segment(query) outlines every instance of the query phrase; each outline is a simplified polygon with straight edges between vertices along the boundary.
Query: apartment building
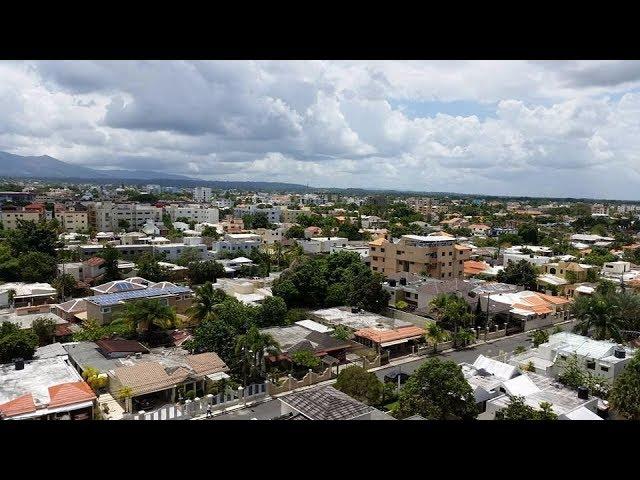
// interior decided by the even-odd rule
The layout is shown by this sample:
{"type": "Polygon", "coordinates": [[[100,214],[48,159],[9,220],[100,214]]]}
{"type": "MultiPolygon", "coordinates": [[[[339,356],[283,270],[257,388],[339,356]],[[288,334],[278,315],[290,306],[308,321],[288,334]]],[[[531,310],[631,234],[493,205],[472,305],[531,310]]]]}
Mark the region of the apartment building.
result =
{"type": "Polygon", "coordinates": [[[5,229],[16,229],[19,220],[29,221],[33,221],[37,222],[44,218],[44,211],[37,209],[30,208],[28,207],[4,207],[0,215],[0,219],[5,229]]]}
{"type": "Polygon", "coordinates": [[[0,193],[0,205],[6,202],[31,202],[35,200],[36,194],[32,192],[14,192],[4,191],[0,193]]]}
{"type": "Polygon", "coordinates": [[[97,202],[89,207],[89,223],[95,222],[94,227],[99,231],[116,231],[120,230],[119,224],[120,220],[127,221],[132,229],[140,229],[150,220],[154,222],[161,222],[162,218],[162,208],[146,204],[127,203],[97,202]]]}
{"type": "Polygon", "coordinates": [[[249,205],[241,205],[237,206],[234,210],[234,215],[237,217],[241,217],[245,215],[251,215],[264,214],[269,222],[273,223],[277,223],[281,221],[281,210],[280,208],[267,205],[260,207],[259,205],[251,204],[249,205]]]}
{"type": "Polygon", "coordinates": [[[87,211],[79,206],[65,208],[64,206],[56,205],[54,212],[54,217],[65,231],[70,232],[76,232],[86,230],[89,225],[87,211]]]}
{"type": "Polygon", "coordinates": [[[224,238],[216,242],[212,242],[212,250],[216,251],[218,255],[223,252],[248,253],[254,248],[259,248],[262,243],[262,236],[255,234],[225,234],[224,238]]]}
{"type": "Polygon", "coordinates": [[[207,223],[216,224],[219,220],[219,210],[215,207],[205,207],[197,204],[185,205],[177,205],[173,204],[164,207],[164,211],[168,214],[174,223],[179,218],[185,218],[196,223],[207,223]]]}
{"type": "Polygon", "coordinates": [[[471,247],[456,244],[455,239],[445,236],[429,236],[405,235],[395,242],[391,242],[383,238],[369,242],[371,265],[372,270],[386,275],[401,272],[408,272],[418,274],[425,274],[431,277],[448,279],[455,278],[462,278],[464,271],[464,262],[470,259],[471,247]]]}
{"type": "Polygon", "coordinates": [[[281,214],[281,221],[284,223],[297,223],[299,215],[310,215],[311,211],[308,207],[304,208],[299,210],[291,209],[282,209],[281,214]]]}
{"type": "Polygon", "coordinates": [[[194,187],[194,201],[201,203],[209,203],[212,199],[212,189],[208,187],[194,187]]]}

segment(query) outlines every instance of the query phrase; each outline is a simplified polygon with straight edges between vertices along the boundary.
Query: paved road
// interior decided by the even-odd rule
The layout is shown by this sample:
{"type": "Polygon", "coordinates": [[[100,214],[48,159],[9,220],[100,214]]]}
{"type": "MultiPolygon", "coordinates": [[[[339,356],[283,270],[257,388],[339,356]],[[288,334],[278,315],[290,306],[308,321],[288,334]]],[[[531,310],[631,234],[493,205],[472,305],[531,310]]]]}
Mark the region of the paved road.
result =
{"type": "MultiPolygon", "coordinates": [[[[467,362],[472,364],[480,354],[490,357],[494,357],[505,352],[511,353],[519,346],[530,348],[532,344],[528,334],[513,335],[515,336],[504,337],[491,343],[481,344],[475,346],[464,350],[454,351],[438,355],[440,359],[451,360],[457,363],[467,362]]],[[[414,372],[418,367],[430,357],[426,356],[419,359],[399,365],[378,370],[374,372],[382,382],[385,375],[399,371],[410,374],[414,372]]],[[[570,330],[576,324],[575,320],[560,326],[565,330],[570,330]]]]}

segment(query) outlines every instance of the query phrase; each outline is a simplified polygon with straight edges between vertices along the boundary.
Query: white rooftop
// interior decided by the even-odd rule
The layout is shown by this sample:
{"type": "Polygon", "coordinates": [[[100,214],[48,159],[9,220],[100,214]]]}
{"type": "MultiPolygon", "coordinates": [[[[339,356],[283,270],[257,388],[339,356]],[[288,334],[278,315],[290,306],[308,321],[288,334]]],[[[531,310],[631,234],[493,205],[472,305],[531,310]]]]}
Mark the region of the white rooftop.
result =
{"type": "Polygon", "coordinates": [[[301,326],[310,330],[316,331],[322,333],[329,333],[333,331],[333,329],[312,320],[307,319],[305,320],[298,321],[294,324],[301,326]]]}
{"type": "Polygon", "coordinates": [[[456,239],[453,237],[438,235],[423,236],[415,235],[403,235],[402,238],[405,238],[418,241],[425,242],[430,242],[449,241],[453,241],[456,239]]]}

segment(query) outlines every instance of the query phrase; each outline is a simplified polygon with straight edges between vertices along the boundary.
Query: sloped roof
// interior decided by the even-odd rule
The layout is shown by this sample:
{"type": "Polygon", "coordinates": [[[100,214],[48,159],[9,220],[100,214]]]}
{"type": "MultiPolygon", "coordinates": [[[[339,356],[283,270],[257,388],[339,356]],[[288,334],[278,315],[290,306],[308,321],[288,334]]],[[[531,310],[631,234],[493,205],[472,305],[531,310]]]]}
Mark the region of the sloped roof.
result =
{"type": "Polygon", "coordinates": [[[105,262],[104,258],[98,257],[91,257],[83,262],[85,265],[93,267],[98,267],[104,264],[105,262]]]}
{"type": "Polygon", "coordinates": [[[6,417],[10,417],[27,413],[35,412],[36,408],[32,394],[28,393],[3,404],[0,405],[0,414],[6,417]]]}
{"type": "Polygon", "coordinates": [[[228,368],[224,361],[214,352],[207,352],[199,354],[187,356],[187,362],[192,369],[199,375],[207,375],[209,374],[228,370],[228,368]]]}
{"type": "Polygon", "coordinates": [[[374,408],[360,402],[330,386],[326,386],[307,390],[280,397],[281,401],[298,411],[306,417],[312,420],[349,420],[357,418],[372,412],[374,408]]]}
{"type": "Polygon", "coordinates": [[[85,381],[79,381],[77,382],[65,383],[49,387],[49,393],[50,399],[49,408],[59,407],[94,400],[96,396],[90,386],[85,381]]]}
{"type": "Polygon", "coordinates": [[[174,385],[181,383],[189,377],[189,371],[185,368],[179,367],[169,375],[165,369],[161,364],[153,362],[142,362],[131,366],[120,367],[113,370],[112,374],[123,386],[131,389],[134,396],[150,393],[166,389],[174,385]]]}
{"type": "Polygon", "coordinates": [[[372,328],[367,328],[361,329],[355,332],[356,336],[367,338],[377,343],[380,343],[409,338],[424,335],[425,330],[416,326],[408,326],[393,330],[383,330],[372,328]]]}

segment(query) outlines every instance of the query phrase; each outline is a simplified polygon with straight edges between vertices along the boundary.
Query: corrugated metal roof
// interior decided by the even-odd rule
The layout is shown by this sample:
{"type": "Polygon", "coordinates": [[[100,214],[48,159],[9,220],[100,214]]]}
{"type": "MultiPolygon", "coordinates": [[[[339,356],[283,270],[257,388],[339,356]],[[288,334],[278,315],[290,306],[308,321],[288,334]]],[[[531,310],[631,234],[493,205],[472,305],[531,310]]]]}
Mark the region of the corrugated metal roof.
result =
{"type": "Polygon", "coordinates": [[[106,306],[115,305],[123,301],[137,299],[156,297],[166,295],[174,295],[176,294],[191,293],[191,288],[177,286],[163,289],[158,289],[154,288],[124,292],[100,295],[86,298],[86,301],[102,306],[106,306]]]}

